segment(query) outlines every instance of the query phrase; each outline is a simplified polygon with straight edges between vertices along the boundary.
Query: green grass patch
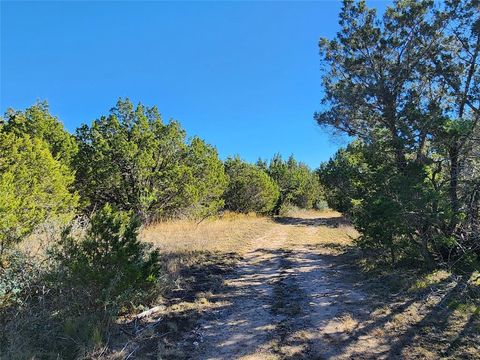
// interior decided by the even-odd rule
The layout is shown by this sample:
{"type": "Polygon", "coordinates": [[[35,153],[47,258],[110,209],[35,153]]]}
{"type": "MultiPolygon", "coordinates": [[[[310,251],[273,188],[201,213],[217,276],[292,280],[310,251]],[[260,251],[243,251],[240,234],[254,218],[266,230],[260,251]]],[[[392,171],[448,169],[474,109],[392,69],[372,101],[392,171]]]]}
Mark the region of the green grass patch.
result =
{"type": "Polygon", "coordinates": [[[424,275],[417,279],[410,288],[409,291],[420,291],[439,284],[447,280],[452,276],[451,272],[444,270],[436,270],[432,272],[424,275]]]}

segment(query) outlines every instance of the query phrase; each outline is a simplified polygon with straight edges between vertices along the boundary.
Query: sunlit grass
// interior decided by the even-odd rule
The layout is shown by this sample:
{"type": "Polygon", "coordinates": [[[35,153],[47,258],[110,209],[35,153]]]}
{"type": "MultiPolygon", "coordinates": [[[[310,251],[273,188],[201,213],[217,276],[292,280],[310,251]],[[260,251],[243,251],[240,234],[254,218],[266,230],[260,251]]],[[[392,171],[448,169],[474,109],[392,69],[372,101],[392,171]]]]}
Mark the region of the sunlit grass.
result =
{"type": "Polygon", "coordinates": [[[423,290],[434,285],[436,285],[448,279],[452,275],[451,272],[444,270],[437,270],[422,276],[416,280],[414,284],[411,286],[410,290],[413,291],[423,290]]]}
{"type": "Polygon", "coordinates": [[[252,214],[247,215],[241,214],[227,213],[218,218],[208,219],[200,223],[192,220],[174,220],[162,222],[144,228],[141,233],[141,239],[156,246],[159,250],[167,253],[176,252],[211,251],[214,252],[241,252],[257,238],[261,236],[267,231],[274,226],[273,221],[266,217],[257,216],[252,214]]]}

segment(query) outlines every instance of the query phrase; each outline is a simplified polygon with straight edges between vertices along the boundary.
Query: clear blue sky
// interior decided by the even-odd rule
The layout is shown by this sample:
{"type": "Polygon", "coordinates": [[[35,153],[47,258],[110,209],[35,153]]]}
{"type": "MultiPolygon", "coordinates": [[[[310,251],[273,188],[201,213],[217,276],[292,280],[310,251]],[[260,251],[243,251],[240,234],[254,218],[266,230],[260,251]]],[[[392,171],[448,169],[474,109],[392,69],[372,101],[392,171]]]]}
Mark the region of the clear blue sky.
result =
{"type": "MultiPolygon", "coordinates": [[[[147,105],[157,105],[165,120],[173,118],[181,122],[189,136],[198,135],[217,147],[222,158],[236,154],[249,161],[255,161],[258,157],[269,158],[277,151],[287,157],[291,153],[314,168],[331,156],[342,143],[315,125],[313,116],[322,95],[318,49],[317,44],[320,37],[333,37],[338,28],[337,19],[341,4],[337,1],[298,2],[7,2],[1,2],[1,85],[0,108],[2,114],[7,108],[24,109],[40,99],[49,101],[51,112],[62,120],[70,131],[107,113],[119,97],[128,97],[135,103],[140,101],[147,105]]],[[[372,6],[384,8],[384,2],[368,2],[372,6]]]]}

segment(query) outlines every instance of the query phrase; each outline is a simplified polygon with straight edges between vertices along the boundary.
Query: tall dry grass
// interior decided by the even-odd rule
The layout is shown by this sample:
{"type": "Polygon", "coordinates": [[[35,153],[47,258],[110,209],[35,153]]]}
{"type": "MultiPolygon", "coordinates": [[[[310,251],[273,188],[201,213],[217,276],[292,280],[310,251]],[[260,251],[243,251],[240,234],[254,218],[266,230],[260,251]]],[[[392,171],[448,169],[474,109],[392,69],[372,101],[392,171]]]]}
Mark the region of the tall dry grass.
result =
{"type": "Polygon", "coordinates": [[[336,211],[328,209],[322,210],[317,210],[311,209],[309,210],[297,208],[291,208],[286,215],[286,216],[294,218],[313,219],[318,219],[320,218],[325,219],[342,217],[342,214],[336,211]]]}
{"type": "Polygon", "coordinates": [[[218,218],[208,219],[200,223],[190,220],[176,220],[161,222],[147,227],[142,230],[141,235],[142,240],[152,244],[164,253],[205,251],[212,252],[224,252],[228,253],[233,252],[241,253],[253,242],[276,224],[270,219],[252,214],[227,213],[218,218]]]}

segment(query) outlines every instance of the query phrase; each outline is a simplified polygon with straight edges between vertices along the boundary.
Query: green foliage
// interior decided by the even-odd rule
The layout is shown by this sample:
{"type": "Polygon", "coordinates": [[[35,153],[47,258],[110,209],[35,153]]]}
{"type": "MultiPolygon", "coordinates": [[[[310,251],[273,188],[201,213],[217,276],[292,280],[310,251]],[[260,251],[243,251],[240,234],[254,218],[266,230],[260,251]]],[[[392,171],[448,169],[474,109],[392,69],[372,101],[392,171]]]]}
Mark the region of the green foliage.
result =
{"type": "Polygon", "coordinates": [[[149,251],[147,244],[143,243],[138,239],[139,219],[126,212],[115,212],[110,205],[106,204],[103,208],[92,217],[89,227],[84,235],[80,237],[69,229],[63,233],[61,241],[51,252],[58,263],[60,278],[69,285],[89,288],[92,297],[91,301],[97,304],[100,308],[112,306],[120,308],[134,302],[138,293],[143,294],[153,287],[159,272],[159,253],[155,251],[149,251]]]}
{"type": "Polygon", "coordinates": [[[471,269],[478,266],[478,235],[480,198],[476,189],[480,174],[478,163],[478,118],[480,110],[473,99],[478,99],[480,40],[478,2],[457,0],[446,2],[435,8],[433,1],[396,1],[381,18],[363,2],[345,1],[340,15],[340,30],[333,40],[323,39],[319,42],[325,72],[323,78],[325,95],[322,101],[325,110],[314,115],[319,125],[331,127],[337,131],[355,137],[357,141],[337,153],[334,158],[320,168],[319,175],[326,188],[326,197],[332,207],[349,215],[362,234],[360,244],[389,254],[393,263],[401,256],[412,259],[420,254],[427,265],[440,264],[463,264],[471,269]]]}
{"type": "Polygon", "coordinates": [[[297,162],[292,155],[287,161],[283,160],[281,156],[277,154],[272,159],[267,167],[266,163],[259,163],[258,165],[265,168],[270,177],[278,184],[280,192],[279,200],[276,205],[276,212],[279,213],[281,209],[292,205],[301,208],[309,209],[315,207],[321,199],[321,188],[316,174],[310,170],[308,166],[302,163],[297,162]]]}
{"type": "Polygon", "coordinates": [[[25,298],[24,294],[29,287],[36,279],[39,273],[39,266],[35,266],[21,251],[8,249],[4,254],[4,266],[0,267],[0,315],[3,309],[12,306],[21,306],[25,303],[25,298]]]}
{"type": "Polygon", "coordinates": [[[6,121],[4,127],[4,131],[13,133],[20,137],[26,134],[33,138],[38,138],[44,140],[55,159],[66,165],[70,166],[72,160],[78,150],[75,138],[65,130],[61,122],[55,117],[50,114],[47,102],[37,102],[36,104],[28,108],[24,111],[15,111],[11,109],[6,112],[6,121]]]}
{"type": "Polygon", "coordinates": [[[0,253],[6,248],[20,241],[31,233],[35,227],[49,219],[53,220],[68,221],[72,216],[78,201],[77,196],[69,192],[69,188],[73,181],[73,176],[65,165],[54,159],[46,143],[38,138],[31,138],[28,134],[19,135],[7,132],[2,128],[0,132],[0,253]]]}
{"type": "Polygon", "coordinates": [[[427,244],[425,240],[435,235],[422,225],[427,223],[432,226],[441,226],[445,221],[445,215],[449,208],[442,208],[440,202],[436,201],[435,189],[430,182],[424,180],[429,168],[414,162],[410,163],[400,172],[395,165],[395,157],[386,151],[382,144],[368,145],[356,140],[345,149],[341,149],[329,162],[322,165],[318,173],[326,189],[327,199],[331,207],[348,215],[362,235],[358,241],[361,246],[384,251],[390,256],[393,263],[400,257],[424,256],[425,260],[431,261],[432,244],[427,244]]]}
{"type": "Polygon", "coordinates": [[[124,212],[117,212],[107,205],[94,214],[88,226],[78,219],[70,224],[61,237],[51,248],[42,261],[9,248],[5,255],[5,266],[0,268],[0,343],[1,355],[10,358],[58,358],[65,359],[90,358],[95,350],[106,345],[111,329],[118,316],[141,305],[150,305],[153,298],[158,295],[157,289],[160,264],[158,252],[150,250],[148,245],[140,241],[137,236],[140,223],[138,218],[124,212]]]}
{"type": "Polygon", "coordinates": [[[351,213],[352,207],[354,206],[356,199],[362,199],[358,187],[354,186],[362,180],[362,174],[366,169],[361,151],[361,144],[358,142],[353,142],[345,149],[341,149],[327,162],[322,164],[318,170],[318,174],[321,182],[326,189],[325,196],[328,203],[331,208],[343,213],[347,214],[351,213]]]}
{"type": "Polygon", "coordinates": [[[193,209],[194,213],[203,214],[214,211],[221,206],[221,195],[225,188],[226,176],[215,149],[195,137],[189,145],[185,141],[185,133],[176,121],[164,124],[156,108],[145,108],[139,104],[135,109],[128,99],[118,101],[117,106],[111,110],[111,114],[94,121],[91,126],[83,125],[77,132],[79,151],[75,161],[75,167],[77,171],[77,185],[86,208],[90,210],[102,206],[107,202],[122,210],[132,210],[141,215],[144,221],[184,214],[193,209]]]}
{"type": "Polygon", "coordinates": [[[185,160],[192,172],[194,193],[192,204],[193,211],[193,215],[197,217],[203,217],[217,213],[224,205],[224,201],[222,197],[228,184],[228,179],[222,161],[218,158],[218,154],[215,148],[207,144],[198,137],[194,137],[188,146],[188,152],[185,160]]]}
{"type": "Polygon", "coordinates": [[[277,202],[279,195],[278,187],[274,180],[270,178],[266,172],[254,165],[242,161],[239,157],[226,159],[225,168],[229,178],[229,184],[224,196],[225,204],[226,208],[230,210],[244,213],[253,212],[264,214],[270,213],[274,208],[277,202]]]}

